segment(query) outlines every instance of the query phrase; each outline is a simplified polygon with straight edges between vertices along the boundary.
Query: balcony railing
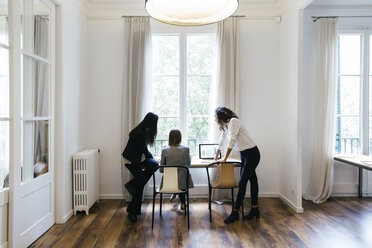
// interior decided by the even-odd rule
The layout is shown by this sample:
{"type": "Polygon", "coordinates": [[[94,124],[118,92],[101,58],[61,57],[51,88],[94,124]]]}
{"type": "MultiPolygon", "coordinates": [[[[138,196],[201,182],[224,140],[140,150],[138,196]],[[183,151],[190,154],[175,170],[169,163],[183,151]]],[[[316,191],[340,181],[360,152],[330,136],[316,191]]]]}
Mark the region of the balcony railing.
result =
{"type": "MultiPolygon", "coordinates": [[[[341,138],[338,140],[336,140],[336,150],[335,148],[336,153],[345,154],[353,154],[359,152],[360,152],[360,139],[358,138],[341,138]]],[[[370,139],[369,142],[369,148],[371,151],[372,145],[372,139],[370,139]]]]}
{"type": "MultiPolygon", "coordinates": [[[[164,147],[168,146],[168,140],[164,140],[158,139],[155,142],[155,146],[151,148],[151,151],[154,156],[159,156],[161,155],[161,151],[164,147]]],[[[198,153],[198,144],[204,143],[208,143],[208,140],[203,140],[189,139],[187,143],[187,145],[190,149],[190,154],[193,155],[197,155],[198,153]]]]}

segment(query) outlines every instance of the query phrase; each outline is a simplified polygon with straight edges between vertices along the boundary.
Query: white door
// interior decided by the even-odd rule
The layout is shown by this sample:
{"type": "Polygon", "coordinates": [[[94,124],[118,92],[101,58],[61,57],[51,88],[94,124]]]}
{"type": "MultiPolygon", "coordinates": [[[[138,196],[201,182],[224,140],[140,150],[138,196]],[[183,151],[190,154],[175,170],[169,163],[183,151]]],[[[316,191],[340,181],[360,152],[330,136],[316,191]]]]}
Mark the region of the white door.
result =
{"type": "Polygon", "coordinates": [[[54,64],[55,50],[55,6],[48,0],[12,0],[10,8],[11,13],[9,20],[11,45],[10,68],[11,72],[10,85],[11,98],[10,137],[10,207],[9,212],[10,222],[9,239],[10,247],[26,247],[32,243],[54,224],[54,86],[55,68],[54,64]]]}

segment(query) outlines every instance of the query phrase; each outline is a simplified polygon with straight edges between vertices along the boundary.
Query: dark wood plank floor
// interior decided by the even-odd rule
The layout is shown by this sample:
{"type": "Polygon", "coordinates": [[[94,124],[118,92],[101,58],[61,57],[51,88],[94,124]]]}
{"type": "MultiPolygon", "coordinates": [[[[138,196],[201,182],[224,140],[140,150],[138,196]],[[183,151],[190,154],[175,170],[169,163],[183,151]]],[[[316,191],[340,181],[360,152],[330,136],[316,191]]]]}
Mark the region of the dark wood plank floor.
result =
{"type": "MultiPolygon", "coordinates": [[[[257,221],[239,221],[229,225],[224,225],[223,220],[231,212],[231,204],[218,205],[213,203],[213,223],[209,222],[208,202],[204,199],[192,199],[190,206],[190,230],[187,229],[187,219],[178,209],[178,205],[165,200],[163,207],[163,217],[159,218],[158,203],[156,207],[155,223],[153,231],[151,227],[152,204],[147,199],[142,206],[142,214],[136,224],[132,224],[126,217],[126,203],[121,200],[102,200],[91,208],[89,217],[81,212],[71,218],[64,224],[56,224],[34,243],[31,247],[81,247],[85,248],[94,247],[217,247],[338,247],[372,247],[372,198],[333,198],[325,203],[319,205],[303,200],[304,214],[297,214],[278,198],[260,198],[261,219],[257,221]]],[[[249,199],[245,199],[245,206],[249,205],[249,199]]]]}

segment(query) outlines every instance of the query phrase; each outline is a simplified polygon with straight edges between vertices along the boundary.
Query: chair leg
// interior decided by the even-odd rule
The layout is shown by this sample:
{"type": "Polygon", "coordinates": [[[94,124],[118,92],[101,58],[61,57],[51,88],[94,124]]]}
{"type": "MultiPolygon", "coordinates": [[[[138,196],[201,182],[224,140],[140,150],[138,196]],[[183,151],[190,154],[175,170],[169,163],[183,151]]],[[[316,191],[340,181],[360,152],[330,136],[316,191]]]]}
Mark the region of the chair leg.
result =
{"type": "Polygon", "coordinates": [[[189,197],[189,193],[187,190],[187,201],[186,205],[187,203],[186,209],[187,207],[187,214],[188,228],[188,230],[190,226],[189,215],[190,215],[189,210],[189,203],[190,205],[189,197]]]}
{"type": "Polygon", "coordinates": [[[162,198],[163,194],[161,192],[160,194],[160,215],[162,218],[162,198]]]}
{"type": "Polygon", "coordinates": [[[234,188],[231,188],[232,200],[232,211],[234,208],[234,188]]]}
{"type": "Polygon", "coordinates": [[[211,201],[211,193],[212,189],[213,188],[209,187],[209,206],[210,218],[210,222],[212,222],[212,216],[211,201]]]}
{"type": "Polygon", "coordinates": [[[153,201],[152,216],[152,228],[153,230],[154,222],[154,216],[155,206],[155,202],[156,194],[153,194],[153,201]]]}

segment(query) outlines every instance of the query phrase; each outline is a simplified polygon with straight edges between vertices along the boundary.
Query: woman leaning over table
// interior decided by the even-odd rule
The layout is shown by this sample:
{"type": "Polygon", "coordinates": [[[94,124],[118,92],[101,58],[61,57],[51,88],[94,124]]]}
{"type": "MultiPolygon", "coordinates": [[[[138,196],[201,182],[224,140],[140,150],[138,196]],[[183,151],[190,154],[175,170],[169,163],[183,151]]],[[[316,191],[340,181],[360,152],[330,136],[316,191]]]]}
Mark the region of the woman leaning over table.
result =
{"type": "Polygon", "coordinates": [[[239,209],[244,199],[248,180],[250,181],[251,199],[251,209],[249,213],[243,216],[243,219],[248,219],[259,218],[260,214],[258,206],[258,184],[256,172],[255,170],[259,163],[260,159],[260,153],[258,148],[255,144],[245,128],[243,126],[234,112],[226,107],[218,107],[215,111],[215,120],[219,126],[219,128],[222,133],[219,145],[215,158],[216,161],[223,147],[227,142],[228,148],[225,157],[217,162],[226,162],[233,148],[239,151],[243,167],[239,182],[239,188],[236,202],[232,212],[224,221],[227,224],[232,223],[239,220],[239,209]]]}

